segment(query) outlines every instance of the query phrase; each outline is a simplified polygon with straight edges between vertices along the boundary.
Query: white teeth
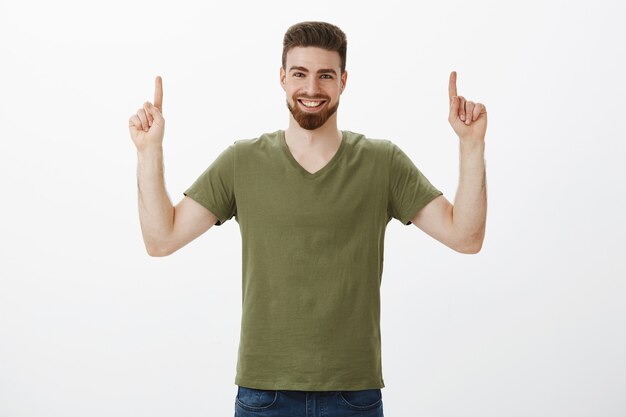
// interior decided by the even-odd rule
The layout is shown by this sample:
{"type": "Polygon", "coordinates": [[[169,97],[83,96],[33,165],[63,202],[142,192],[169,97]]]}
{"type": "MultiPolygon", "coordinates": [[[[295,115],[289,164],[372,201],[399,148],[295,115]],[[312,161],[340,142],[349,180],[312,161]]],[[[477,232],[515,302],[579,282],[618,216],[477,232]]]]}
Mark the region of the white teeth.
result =
{"type": "Polygon", "coordinates": [[[305,106],[310,107],[316,107],[318,106],[323,102],[319,101],[307,101],[301,100],[301,101],[305,106]]]}

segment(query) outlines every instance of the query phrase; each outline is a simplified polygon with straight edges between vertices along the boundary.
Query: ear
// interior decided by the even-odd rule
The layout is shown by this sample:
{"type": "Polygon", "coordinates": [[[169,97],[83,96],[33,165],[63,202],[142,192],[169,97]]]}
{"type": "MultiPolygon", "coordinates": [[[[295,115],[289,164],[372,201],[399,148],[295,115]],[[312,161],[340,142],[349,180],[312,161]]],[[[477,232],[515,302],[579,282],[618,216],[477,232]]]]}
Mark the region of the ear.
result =
{"type": "Polygon", "coordinates": [[[347,71],[344,71],[341,76],[340,81],[341,79],[341,92],[342,94],[346,86],[347,78],[348,74],[347,71]]]}
{"type": "Polygon", "coordinates": [[[286,85],[285,87],[286,79],[286,74],[283,67],[281,65],[280,70],[280,83],[282,88],[286,91],[286,85]]]}

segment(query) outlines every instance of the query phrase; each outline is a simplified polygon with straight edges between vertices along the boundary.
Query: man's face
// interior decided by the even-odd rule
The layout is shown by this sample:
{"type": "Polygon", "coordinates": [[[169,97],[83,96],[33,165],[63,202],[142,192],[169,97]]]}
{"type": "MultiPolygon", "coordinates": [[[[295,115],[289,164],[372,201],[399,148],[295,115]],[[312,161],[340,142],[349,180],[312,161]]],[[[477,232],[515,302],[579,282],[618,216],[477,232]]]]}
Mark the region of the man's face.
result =
{"type": "Polygon", "coordinates": [[[294,118],[301,127],[308,130],[314,130],[324,125],[329,118],[335,114],[339,104],[339,98],[345,86],[348,72],[341,73],[341,63],[339,53],[315,47],[294,47],[287,52],[285,67],[280,70],[281,85],[286,93],[287,105],[294,118]]]}

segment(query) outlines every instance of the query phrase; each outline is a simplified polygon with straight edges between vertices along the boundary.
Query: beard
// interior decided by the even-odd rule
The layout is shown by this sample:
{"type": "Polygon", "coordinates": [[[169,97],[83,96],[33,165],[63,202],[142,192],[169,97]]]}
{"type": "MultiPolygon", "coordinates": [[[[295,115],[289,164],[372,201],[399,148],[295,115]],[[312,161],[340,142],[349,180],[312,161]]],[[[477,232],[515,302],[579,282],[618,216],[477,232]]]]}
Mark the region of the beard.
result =
{"type": "Polygon", "coordinates": [[[318,96],[316,97],[307,97],[307,99],[314,100],[326,100],[325,106],[323,110],[316,112],[307,112],[300,109],[297,102],[297,99],[293,99],[294,103],[293,107],[287,100],[287,106],[296,121],[303,129],[310,130],[314,130],[324,125],[329,118],[338,110],[339,100],[333,107],[327,107],[326,104],[331,100],[326,96],[318,96]]]}

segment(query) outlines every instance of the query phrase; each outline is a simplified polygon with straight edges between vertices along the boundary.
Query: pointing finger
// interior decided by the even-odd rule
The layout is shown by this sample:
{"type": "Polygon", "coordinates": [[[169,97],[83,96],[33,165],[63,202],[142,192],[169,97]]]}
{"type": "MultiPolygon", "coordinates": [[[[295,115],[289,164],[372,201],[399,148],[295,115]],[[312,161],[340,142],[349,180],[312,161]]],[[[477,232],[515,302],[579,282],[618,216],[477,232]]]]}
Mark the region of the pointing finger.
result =
{"type": "Polygon", "coordinates": [[[452,71],[450,74],[449,83],[449,98],[452,99],[452,97],[457,96],[457,92],[456,83],[457,75],[456,71],[452,71]]]}
{"type": "Polygon", "coordinates": [[[162,78],[158,75],[155,80],[155,86],[154,103],[154,107],[156,107],[161,113],[162,111],[163,89],[162,84],[162,78]]]}

